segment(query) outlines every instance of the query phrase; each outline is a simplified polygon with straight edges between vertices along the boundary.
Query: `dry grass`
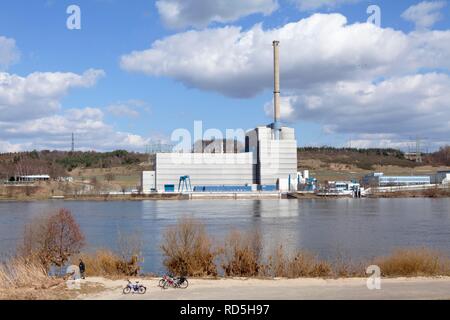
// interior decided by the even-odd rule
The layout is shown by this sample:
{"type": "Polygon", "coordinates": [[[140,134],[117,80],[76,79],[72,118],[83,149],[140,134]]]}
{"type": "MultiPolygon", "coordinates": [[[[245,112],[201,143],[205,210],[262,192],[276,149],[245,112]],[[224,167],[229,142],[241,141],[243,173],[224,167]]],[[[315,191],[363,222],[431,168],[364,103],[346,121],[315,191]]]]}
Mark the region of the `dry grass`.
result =
{"type": "Polygon", "coordinates": [[[365,277],[367,276],[365,272],[368,265],[366,261],[354,261],[351,256],[343,251],[338,249],[334,257],[330,263],[332,267],[333,278],[338,278],[361,277],[365,277]]]}
{"type": "Polygon", "coordinates": [[[163,263],[169,272],[176,275],[195,276],[217,276],[217,269],[214,261],[218,253],[213,248],[211,239],[208,235],[203,224],[192,218],[183,217],[179,220],[177,225],[169,227],[165,232],[161,248],[165,258],[163,263]]]}
{"type": "Polygon", "coordinates": [[[47,276],[46,271],[42,264],[36,260],[20,258],[13,258],[6,262],[1,264],[0,265],[0,300],[24,300],[61,299],[66,297],[63,285],[64,283],[62,279],[57,279],[47,276]]]}
{"type": "Polygon", "coordinates": [[[77,265],[80,258],[82,259],[86,266],[86,276],[90,276],[111,277],[136,276],[139,271],[138,260],[131,258],[130,260],[126,260],[122,257],[108,250],[99,250],[91,254],[82,254],[76,257],[72,261],[72,263],[77,265]]]}
{"type": "Polygon", "coordinates": [[[74,299],[83,294],[100,292],[104,289],[100,286],[86,283],[82,283],[80,289],[74,290],[68,288],[64,278],[56,278],[48,276],[45,269],[38,259],[24,258],[20,257],[10,259],[6,262],[0,264],[0,300],[63,300],[74,299]]]}
{"type": "Polygon", "coordinates": [[[374,264],[380,267],[383,276],[393,277],[402,276],[406,277],[425,276],[450,276],[450,259],[438,251],[424,248],[419,248],[417,249],[401,249],[394,251],[391,255],[373,260],[374,264]]]}
{"type": "Polygon", "coordinates": [[[32,259],[18,258],[14,258],[0,265],[0,289],[21,288],[28,287],[35,288],[39,288],[44,286],[51,282],[51,278],[48,277],[45,268],[38,262],[32,259]]]}
{"type": "Polygon", "coordinates": [[[259,232],[252,232],[244,234],[238,231],[232,231],[228,237],[226,238],[224,246],[221,251],[222,253],[222,267],[226,276],[249,277],[259,276],[265,273],[261,260],[262,260],[262,240],[259,232]]]}
{"type": "Polygon", "coordinates": [[[307,252],[302,252],[300,251],[292,255],[287,255],[282,246],[279,246],[269,258],[268,270],[268,274],[273,277],[296,278],[309,277],[307,278],[323,277],[321,278],[332,276],[332,267],[328,262],[320,260],[313,255],[307,252]]]}

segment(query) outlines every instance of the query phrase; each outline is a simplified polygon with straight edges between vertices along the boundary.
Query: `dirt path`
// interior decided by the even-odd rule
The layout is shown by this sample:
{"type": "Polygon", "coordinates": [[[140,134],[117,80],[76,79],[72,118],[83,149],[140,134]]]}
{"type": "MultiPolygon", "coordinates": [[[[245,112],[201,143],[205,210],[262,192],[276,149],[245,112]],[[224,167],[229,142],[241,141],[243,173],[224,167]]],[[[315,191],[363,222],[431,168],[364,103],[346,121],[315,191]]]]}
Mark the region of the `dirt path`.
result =
{"type": "Polygon", "coordinates": [[[349,300],[361,299],[365,300],[380,299],[429,299],[450,300],[450,277],[444,278],[413,278],[383,279],[381,283],[381,290],[369,290],[366,285],[366,279],[349,279],[327,280],[316,279],[274,280],[259,280],[253,279],[249,280],[235,279],[211,280],[190,280],[190,285],[188,289],[171,289],[163,290],[157,286],[158,279],[140,280],[147,288],[147,293],[143,295],[123,295],[122,290],[126,282],[122,280],[113,281],[100,278],[91,278],[86,281],[104,286],[104,291],[95,294],[80,296],[80,299],[99,300],[224,300],[305,300],[313,299],[328,300],[342,299],[349,300]]]}

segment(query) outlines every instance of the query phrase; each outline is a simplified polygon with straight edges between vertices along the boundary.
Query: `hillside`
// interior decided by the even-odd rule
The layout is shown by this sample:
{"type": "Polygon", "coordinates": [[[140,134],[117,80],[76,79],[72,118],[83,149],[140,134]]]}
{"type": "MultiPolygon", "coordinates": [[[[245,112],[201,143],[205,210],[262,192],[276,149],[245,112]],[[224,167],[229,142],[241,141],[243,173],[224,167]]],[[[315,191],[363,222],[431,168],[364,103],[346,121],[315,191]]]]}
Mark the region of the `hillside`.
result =
{"type": "Polygon", "coordinates": [[[401,151],[393,149],[359,149],[323,147],[319,148],[298,148],[298,166],[300,170],[310,170],[312,175],[321,181],[336,180],[349,180],[354,179],[358,180],[365,175],[375,171],[379,172],[383,172],[390,175],[424,175],[433,174],[440,170],[448,169],[450,166],[450,147],[446,147],[437,152],[424,155],[423,160],[421,164],[408,160],[401,151]]]}
{"type": "Polygon", "coordinates": [[[94,152],[79,152],[45,151],[37,151],[17,153],[10,153],[0,154],[0,179],[8,179],[13,176],[19,175],[48,174],[52,177],[68,176],[76,169],[104,169],[137,165],[147,160],[148,156],[144,154],[132,153],[122,150],[104,153],[94,152]]]}

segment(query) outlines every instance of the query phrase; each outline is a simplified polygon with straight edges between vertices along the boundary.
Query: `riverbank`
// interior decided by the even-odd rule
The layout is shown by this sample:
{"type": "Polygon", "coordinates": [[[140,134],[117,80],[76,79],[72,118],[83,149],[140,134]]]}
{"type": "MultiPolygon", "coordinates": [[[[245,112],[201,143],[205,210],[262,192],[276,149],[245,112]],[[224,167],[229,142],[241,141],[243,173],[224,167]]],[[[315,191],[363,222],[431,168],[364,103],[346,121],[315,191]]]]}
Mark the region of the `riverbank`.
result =
{"type": "Polygon", "coordinates": [[[368,197],[372,198],[376,198],[380,199],[387,198],[450,198],[450,187],[448,188],[436,188],[414,191],[407,191],[385,192],[378,192],[373,194],[368,197]]]}
{"type": "MultiPolygon", "coordinates": [[[[19,201],[24,202],[57,200],[68,201],[146,201],[151,200],[156,201],[167,200],[171,201],[180,200],[277,200],[281,199],[298,200],[309,200],[313,199],[330,200],[336,200],[346,198],[352,198],[347,196],[321,196],[311,193],[299,193],[294,192],[285,194],[275,193],[200,193],[192,194],[170,193],[136,194],[93,195],[78,195],[56,196],[52,197],[44,196],[26,196],[26,195],[11,197],[0,197],[0,202],[15,202],[19,201]]],[[[394,198],[403,199],[414,198],[450,198],[450,189],[429,189],[431,190],[415,191],[381,192],[368,195],[367,198],[377,199],[394,198]]]]}
{"type": "Polygon", "coordinates": [[[441,277],[437,278],[403,278],[381,279],[381,290],[368,290],[367,285],[367,278],[333,279],[283,279],[265,280],[257,279],[222,279],[218,280],[204,279],[189,279],[189,286],[186,290],[178,289],[163,290],[157,286],[159,279],[155,278],[140,280],[140,282],[147,287],[147,293],[143,295],[123,295],[122,290],[126,284],[126,280],[111,280],[103,278],[90,278],[85,282],[92,288],[100,288],[99,292],[81,293],[75,299],[100,300],[181,300],[185,299],[194,300],[334,300],[338,299],[351,300],[363,300],[384,299],[388,300],[401,299],[421,299],[450,300],[450,277],[441,277]]]}
{"type": "Polygon", "coordinates": [[[158,287],[159,278],[132,278],[131,281],[138,281],[148,289],[145,295],[132,294],[124,295],[122,291],[127,283],[127,279],[109,279],[101,277],[89,277],[80,281],[79,286],[62,281],[49,288],[20,288],[5,290],[0,290],[0,300],[225,300],[366,300],[450,300],[450,277],[382,278],[380,290],[369,290],[367,286],[367,278],[317,279],[312,278],[292,279],[256,279],[240,278],[202,279],[190,278],[188,289],[175,289],[171,288],[164,290],[158,287]]]}

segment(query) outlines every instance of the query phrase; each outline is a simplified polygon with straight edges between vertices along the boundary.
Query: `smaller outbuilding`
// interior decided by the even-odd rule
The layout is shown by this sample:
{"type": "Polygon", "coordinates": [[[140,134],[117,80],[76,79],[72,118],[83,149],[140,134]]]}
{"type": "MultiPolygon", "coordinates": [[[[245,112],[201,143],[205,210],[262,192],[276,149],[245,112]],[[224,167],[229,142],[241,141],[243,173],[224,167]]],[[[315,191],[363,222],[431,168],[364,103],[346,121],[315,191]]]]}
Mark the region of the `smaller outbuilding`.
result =
{"type": "Polygon", "coordinates": [[[431,184],[431,176],[385,176],[384,173],[372,173],[372,174],[365,176],[362,181],[362,184],[366,186],[388,187],[391,186],[408,186],[427,185],[431,184]]]}
{"type": "Polygon", "coordinates": [[[11,182],[33,182],[48,181],[52,178],[48,175],[24,175],[20,176],[17,176],[10,179],[11,182]]]}

